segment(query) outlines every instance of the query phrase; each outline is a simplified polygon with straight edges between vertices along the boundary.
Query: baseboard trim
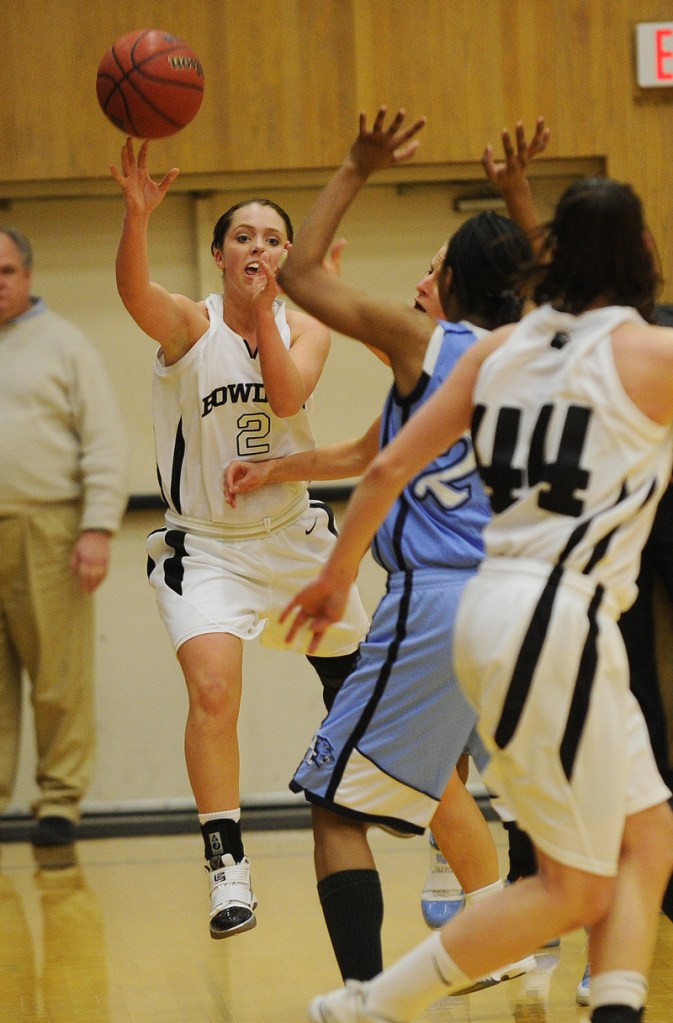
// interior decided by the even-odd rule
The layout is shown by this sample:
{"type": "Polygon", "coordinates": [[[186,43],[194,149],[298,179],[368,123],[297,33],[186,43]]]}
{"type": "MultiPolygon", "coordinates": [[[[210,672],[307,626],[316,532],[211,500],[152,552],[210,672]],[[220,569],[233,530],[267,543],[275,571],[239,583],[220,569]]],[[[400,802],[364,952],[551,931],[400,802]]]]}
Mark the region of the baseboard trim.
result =
{"type": "MultiPolygon", "coordinates": [[[[196,834],[200,831],[194,809],[172,810],[84,813],[78,828],[78,838],[82,840],[91,839],[162,835],[196,834]]],[[[245,829],[249,831],[290,830],[309,828],[311,824],[311,807],[304,803],[244,807],[245,829]]],[[[30,841],[35,824],[34,819],[29,815],[0,816],[0,842],[6,843],[30,841]]],[[[477,796],[476,801],[487,820],[498,819],[488,798],[477,796]]]]}

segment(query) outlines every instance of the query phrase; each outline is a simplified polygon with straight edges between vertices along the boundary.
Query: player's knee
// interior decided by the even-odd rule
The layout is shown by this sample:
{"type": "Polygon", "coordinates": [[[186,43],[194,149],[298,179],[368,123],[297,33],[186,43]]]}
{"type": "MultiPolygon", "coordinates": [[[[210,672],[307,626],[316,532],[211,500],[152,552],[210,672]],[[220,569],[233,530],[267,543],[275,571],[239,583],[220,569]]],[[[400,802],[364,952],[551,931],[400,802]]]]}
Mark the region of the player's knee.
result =
{"type": "Polygon", "coordinates": [[[549,913],[554,915],[557,920],[560,932],[565,933],[583,927],[591,927],[604,917],[611,905],[615,888],[615,878],[586,873],[559,865],[549,871],[549,860],[541,870],[542,881],[547,894],[549,913]]]}
{"type": "Polygon", "coordinates": [[[369,826],[369,822],[352,817],[347,814],[338,813],[325,807],[314,805],[312,809],[312,826],[314,835],[320,838],[326,835],[366,832],[369,826]]]}
{"type": "Polygon", "coordinates": [[[240,687],[227,677],[220,674],[203,673],[188,682],[190,709],[208,719],[216,719],[220,721],[227,719],[236,720],[238,716],[240,697],[240,687]]]}
{"type": "Polygon", "coordinates": [[[639,861],[646,876],[656,884],[660,875],[666,882],[673,872],[673,812],[667,802],[654,807],[628,818],[625,825],[622,849],[622,859],[631,858],[639,861]]]}

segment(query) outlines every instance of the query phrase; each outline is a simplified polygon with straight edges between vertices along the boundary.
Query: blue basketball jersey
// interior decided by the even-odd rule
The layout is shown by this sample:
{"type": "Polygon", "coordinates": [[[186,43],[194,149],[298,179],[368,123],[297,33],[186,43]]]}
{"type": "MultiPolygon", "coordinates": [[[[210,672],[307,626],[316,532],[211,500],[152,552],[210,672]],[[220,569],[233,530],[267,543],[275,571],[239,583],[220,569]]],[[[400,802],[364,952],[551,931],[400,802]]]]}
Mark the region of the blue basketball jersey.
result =
{"type": "MultiPolygon", "coordinates": [[[[376,561],[389,572],[431,567],[450,568],[468,568],[477,566],[483,557],[482,529],[490,518],[489,503],[479,477],[471,441],[465,434],[460,440],[422,470],[406,487],[378,531],[372,545],[372,552],[376,561]]],[[[416,410],[422,406],[442,384],[462,354],[483,332],[461,323],[439,322],[429,344],[419,382],[410,395],[401,398],[393,385],[385,403],[381,425],[380,446],[384,446],[395,436],[416,410]]]]}

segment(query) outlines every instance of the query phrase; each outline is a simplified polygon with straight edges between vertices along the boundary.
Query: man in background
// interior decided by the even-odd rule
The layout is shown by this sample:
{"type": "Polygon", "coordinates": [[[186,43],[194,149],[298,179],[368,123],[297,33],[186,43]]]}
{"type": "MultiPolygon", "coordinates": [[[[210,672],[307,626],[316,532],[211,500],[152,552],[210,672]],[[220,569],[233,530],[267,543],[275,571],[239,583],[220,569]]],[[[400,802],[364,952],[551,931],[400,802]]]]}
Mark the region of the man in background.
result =
{"type": "Polygon", "coordinates": [[[93,593],[108,574],[111,536],[118,529],[127,503],[127,444],[120,414],[102,360],[93,346],[77,327],[49,310],[42,299],[31,296],[32,254],[29,240],[11,228],[0,228],[0,625],[0,813],[9,805],[16,778],[21,726],[23,671],[28,675],[37,749],[36,782],[39,792],[31,807],[37,821],[32,840],[35,845],[65,845],[75,840],[81,802],[92,778],[95,754],[93,593]]]}

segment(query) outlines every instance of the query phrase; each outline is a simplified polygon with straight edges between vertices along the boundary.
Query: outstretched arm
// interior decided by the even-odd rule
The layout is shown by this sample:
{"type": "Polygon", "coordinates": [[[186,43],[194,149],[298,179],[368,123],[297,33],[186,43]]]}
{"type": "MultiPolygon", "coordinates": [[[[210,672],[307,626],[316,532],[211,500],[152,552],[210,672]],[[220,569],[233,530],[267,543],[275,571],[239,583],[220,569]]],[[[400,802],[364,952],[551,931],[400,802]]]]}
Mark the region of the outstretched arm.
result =
{"type": "Polygon", "coordinates": [[[540,219],[535,205],[527,172],[528,165],[534,157],[545,151],[549,140],[550,132],[545,126],[544,117],[539,117],[536,122],[535,131],[530,143],[526,139],[525,131],[522,121],[518,122],[515,127],[516,147],[514,145],[509,131],[505,128],[501,134],[504,157],[503,161],[495,161],[493,145],[487,144],[481,162],[487,177],[501,193],[507,205],[509,215],[528,236],[535,253],[539,253],[543,240],[540,219]]]}
{"type": "MultiPolygon", "coordinates": [[[[341,259],[347,245],[347,241],[344,237],[334,241],[330,249],[329,253],[323,261],[323,265],[325,269],[338,275],[341,275],[341,259]]],[[[389,367],[391,366],[391,360],[381,349],[368,343],[366,347],[382,362],[389,367]]]]}
{"type": "Polygon", "coordinates": [[[184,296],[171,294],[150,279],[147,237],[148,224],[152,213],[160,204],[179,172],[177,168],[170,169],[157,184],[151,179],[147,166],[148,140],[143,142],[136,157],[132,139],[128,137],[121,153],[121,171],[114,165],[110,167],[112,175],[122,189],[125,205],[125,212],[115,265],[118,291],[126,308],[142,330],[161,344],[169,354],[179,354],[195,327],[192,321],[198,314],[198,305],[184,296]]]}
{"type": "Polygon", "coordinates": [[[382,350],[392,358],[406,346],[416,346],[424,351],[435,325],[429,317],[402,304],[372,298],[355,286],[327,270],[322,264],[340,220],[372,172],[410,160],[419,145],[414,137],[424,125],[426,119],[419,119],[408,128],[404,128],[405,112],[400,109],[386,128],[386,108],[378,110],[372,129],[368,129],[365,115],[361,113],[359,133],[348,155],[321,194],[300,229],[278,277],[281,287],[298,305],[332,328],[382,350]]]}
{"type": "Polygon", "coordinates": [[[252,462],[246,461],[232,461],[225,468],[223,485],[226,503],[235,508],[237,494],[250,492],[268,484],[300,480],[337,480],[361,475],[378,451],[378,440],[380,425],[380,416],[362,437],[276,459],[252,462]]]}
{"type": "Polygon", "coordinates": [[[466,351],[443,384],[427,403],[414,414],[393,440],[380,451],[369,467],[350,499],[336,546],[317,579],[302,590],[286,607],[281,618],[291,622],[287,637],[289,643],[300,628],[306,627],[313,633],[309,653],[315,653],[325,630],[341,617],[362,558],[393,503],[410,480],[426,465],[455,442],[469,428],[472,411],[472,396],[479,369],[485,358],[510,334],[510,326],[484,336],[466,351]]]}

